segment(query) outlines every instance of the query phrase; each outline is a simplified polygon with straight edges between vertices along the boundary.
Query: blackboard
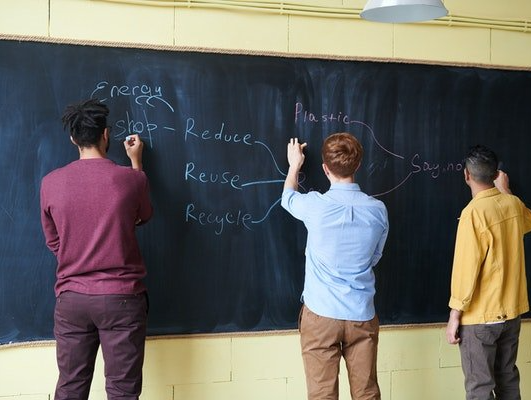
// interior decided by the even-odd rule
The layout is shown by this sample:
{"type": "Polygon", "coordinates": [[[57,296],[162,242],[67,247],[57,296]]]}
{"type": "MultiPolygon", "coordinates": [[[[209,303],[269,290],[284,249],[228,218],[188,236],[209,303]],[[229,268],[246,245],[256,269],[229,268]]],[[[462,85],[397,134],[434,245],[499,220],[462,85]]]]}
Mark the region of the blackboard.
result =
{"type": "Polygon", "coordinates": [[[52,338],[55,259],[45,247],[39,219],[39,182],[46,173],[77,158],[77,152],[62,130],[59,119],[66,104],[94,96],[110,106],[113,143],[109,158],[126,165],[121,142],[130,131],[139,132],[145,142],[144,165],[150,180],[155,214],[152,221],[137,231],[148,270],[146,282],[150,295],[149,335],[280,330],[296,328],[304,275],[305,228],[278,205],[287,166],[285,148],[290,136],[309,142],[301,190],[327,190],[328,185],[321,171],[320,148],[323,138],[334,132],[347,131],[359,137],[366,151],[357,179],[364,191],[384,201],[389,210],[390,232],[382,260],[377,267],[376,307],[383,324],[416,324],[446,321],[450,277],[457,218],[471,196],[462,178],[462,158],[469,146],[480,143],[493,147],[503,161],[515,193],[531,202],[531,187],[526,184],[531,164],[531,76],[529,72],[450,66],[236,54],[157,50],[6,40],[0,43],[0,344],[52,338]]]}

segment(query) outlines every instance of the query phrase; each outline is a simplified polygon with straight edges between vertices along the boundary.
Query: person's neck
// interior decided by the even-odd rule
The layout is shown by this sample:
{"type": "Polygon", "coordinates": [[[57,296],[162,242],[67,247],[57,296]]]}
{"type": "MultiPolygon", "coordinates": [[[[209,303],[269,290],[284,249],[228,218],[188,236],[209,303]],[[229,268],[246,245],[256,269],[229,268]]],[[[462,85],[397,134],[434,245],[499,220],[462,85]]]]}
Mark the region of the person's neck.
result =
{"type": "Polygon", "coordinates": [[[91,159],[102,158],[106,158],[106,152],[101,150],[97,147],[85,147],[83,148],[79,148],[79,159],[91,159]]]}
{"type": "Polygon", "coordinates": [[[494,186],[494,184],[489,185],[485,184],[482,184],[474,182],[474,183],[470,185],[470,187],[473,199],[479,192],[486,190],[491,189],[496,186],[494,186]]]}
{"type": "Polygon", "coordinates": [[[328,178],[329,178],[331,184],[335,184],[338,183],[342,184],[349,183],[355,183],[354,177],[353,176],[345,177],[337,177],[332,174],[329,174],[328,178]]]}

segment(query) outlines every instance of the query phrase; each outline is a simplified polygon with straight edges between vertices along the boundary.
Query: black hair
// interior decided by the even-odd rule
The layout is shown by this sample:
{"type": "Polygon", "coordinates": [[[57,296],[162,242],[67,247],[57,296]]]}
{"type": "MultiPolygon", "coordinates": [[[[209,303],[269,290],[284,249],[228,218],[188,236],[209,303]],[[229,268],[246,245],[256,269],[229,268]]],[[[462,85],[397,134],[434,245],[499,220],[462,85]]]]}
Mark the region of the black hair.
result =
{"type": "Polygon", "coordinates": [[[75,143],[81,147],[92,147],[97,146],[107,125],[107,117],[109,113],[108,107],[97,99],[88,99],[76,104],[71,104],[66,107],[62,117],[63,128],[68,130],[75,143]]]}
{"type": "Polygon", "coordinates": [[[476,182],[491,185],[496,178],[498,173],[498,159],[494,151],[482,145],[477,145],[470,148],[465,160],[465,166],[472,177],[476,182]]]}

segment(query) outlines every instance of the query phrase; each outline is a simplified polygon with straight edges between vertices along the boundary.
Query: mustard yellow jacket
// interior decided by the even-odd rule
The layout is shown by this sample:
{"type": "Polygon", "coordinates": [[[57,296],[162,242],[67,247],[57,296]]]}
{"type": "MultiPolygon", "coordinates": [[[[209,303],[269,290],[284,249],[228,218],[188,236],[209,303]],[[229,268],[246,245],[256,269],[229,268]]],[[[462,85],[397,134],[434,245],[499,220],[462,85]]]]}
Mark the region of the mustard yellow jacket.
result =
{"type": "Polygon", "coordinates": [[[459,221],[456,240],[451,283],[451,297],[449,303],[450,308],[462,311],[461,324],[467,325],[509,320],[515,318],[529,310],[523,239],[525,233],[531,231],[531,212],[516,196],[501,193],[496,187],[479,192],[462,211],[459,221]]]}

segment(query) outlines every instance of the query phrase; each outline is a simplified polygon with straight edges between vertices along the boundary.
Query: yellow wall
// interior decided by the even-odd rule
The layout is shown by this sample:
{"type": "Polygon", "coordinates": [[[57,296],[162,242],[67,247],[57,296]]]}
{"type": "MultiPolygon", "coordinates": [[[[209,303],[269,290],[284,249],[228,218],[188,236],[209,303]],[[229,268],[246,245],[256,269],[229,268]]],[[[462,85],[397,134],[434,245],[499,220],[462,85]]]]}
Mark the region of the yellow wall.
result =
{"type": "MultiPolygon", "coordinates": [[[[217,9],[131,5],[92,0],[2,0],[0,7],[0,36],[18,35],[71,40],[124,42],[151,45],[209,48],[251,52],[267,52],[458,63],[466,63],[531,68],[531,35],[523,30],[495,29],[487,25],[461,26],[449,18],[440,23],[397,25],[370,23],[352,17],[343,19],[217,9]]],[[[175,338],[153,338],[147,341],[143,400],[301,400],[305,398],[304,376],[296,331],[273,334],[212,336],[175,338]]],[[[462,399],[464,394],[458,349],[445,344],[443,325],[429,327],[401,328],[383,328],[381,335],[378,370],[384,400],[445,400],[462,399]]],[[[0,400],[47,400],[52,398],[57,373],[53,342],[0,347],[0,400]]],[[[507,20],[531,20],[531,2],[524,0],[445,0],[451,15],[507,20]]],[[[521,371],[523,398],[531,398],[531,321],[523,324],[518,364],[521,371]]],[[[361,9],[365,0],[291,0],[291,4],[361,9]]],[[[99,356],[91,400],[105,399],[102,360],[99,356]]],[[[341,399],[349,399],[348,384],[341,380],[341,399]]]]}
{"type": "MultiPolygon", "coordinates": [[[[144,374],[143,400],[304,400],[306,395],[303,369],[299,349],[299,336],[295,331],[278,334],[216,336],[177,338],[152,338],[147,341],[144,374]]],[[[463,378],[460,366],[458,347],[446,344],[444,326],[391,329],[383,328],[380,337],[378,371],[383,400],[451,400],[464,399],[463,378]]],[[[47,342],[0,347],[0,400],[48,400],[53,391],[57,376],[54,342],[47,342]]],[[[522,379],[521,386],[523,400],[531,397],[531,322],[526,321],[523,325],[518,363],[522,379]]],[[[90,400],[105,400],[102,357],[99,355],[90,400]]],[[[344,364],[342,362],[340,376],[340,399],[350,399],[344,364]]]]}

